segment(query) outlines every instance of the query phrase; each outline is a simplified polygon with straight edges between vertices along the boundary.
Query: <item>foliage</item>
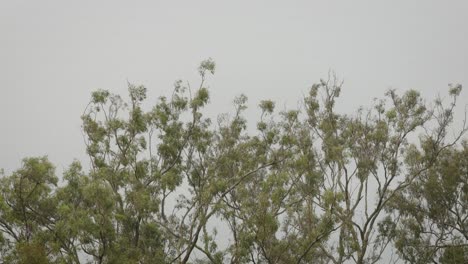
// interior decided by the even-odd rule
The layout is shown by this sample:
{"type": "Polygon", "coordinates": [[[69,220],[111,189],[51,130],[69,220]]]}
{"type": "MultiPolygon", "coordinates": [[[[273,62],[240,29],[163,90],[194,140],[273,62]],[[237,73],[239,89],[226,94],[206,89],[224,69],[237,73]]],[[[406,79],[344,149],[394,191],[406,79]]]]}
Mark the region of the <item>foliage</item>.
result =
{"type": "Polygon", "coordinates": [[[441,154],[435,165],[426,171],[408,188],[394,199],[391,209],[395,211],[399,220],[394,232],[397,249],[402,258],[412,263],[466,263],[468,252],[468,146],[465,141],[460,149],[450,148],[442,150],[441,154]]]}
{"type": "Polygon", "coordinates": [[[468,231],[468,145],[457,143],[464,136],[465,126],[451,141],[448,136],[461,86],[451,86],[449,90],[450,101],[447,106],[438,98],[433,106],[426,104],[417,91],[411,90],[400,95],[392,89],[369,110],[359,109],[355,114],[342,114],[334,110],[343,85],[333,76],[312,86],[299,109],[276,111],[274,102],[265,99],[259,103],[260,117],[254,130],[248,128],[244,112],[247,107],[247,96],[235,97],[233,113],[220,115],[214,122],[202,112],[211,99],[205,80],[215,72],[215,63],[210,59],[202,62],[198,70],[202,82],[195,90],[178,80],[171,96],[161,96],[149,111],[142,106],[147,96],[146,87],[128,84],[129,100],[105,90],[94,91],[82,117],[86,148],[89,159],[89,170],[85,170],[77,160],[64,172],[60,185],[52,164],[45,157],[24,159],[22,169],[0,178],[0,259],[5,263],[372,263],[382,262],[389,247],[396,249],[402,261],[413,263],[465,263],[467,258],[468,231]]]}

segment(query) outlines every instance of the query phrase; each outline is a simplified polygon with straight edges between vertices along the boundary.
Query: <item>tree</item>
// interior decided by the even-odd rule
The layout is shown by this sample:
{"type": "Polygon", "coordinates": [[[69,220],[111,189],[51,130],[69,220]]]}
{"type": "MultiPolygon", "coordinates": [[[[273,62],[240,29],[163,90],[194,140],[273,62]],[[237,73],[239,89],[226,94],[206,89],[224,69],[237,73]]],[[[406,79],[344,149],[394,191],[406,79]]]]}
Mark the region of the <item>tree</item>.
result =
{"type": "MultiPolygon", "coordinates": [[[[465,141],[460,149],[453,147],[443,150],[435,165],[418,178],[407,190],[396,197],[392,203],[391,209],[399,219],[398,224],[393,232],[396,248],[403,259],[411,263],[466,263],[468,259],[468,145],[465,141]]],[[[421,158],[416,155],[415,159],[421,158]]]]}
{"type": "Polygon", "coordinates": [[[400,96],[392,89],[387,94],[391,105],[387,108],[385,100],[378,101],[374,108],[366,111],[360,109],[355,116],[341,115],[334,112],[336,100],[340,93],[342,83],[337,82],[336,78],[331,78],[312,87],[306,102],[309,126],[315,143],[319,146],[316,150],[316,169],[323,177],[322,194],[317,197],[317,205],[326,210],[327,201],[333,201],[333,217],[339,228],[336,240],[331,239],[328,247],[322,247],[323,252],[336,264],[351,260],[357,263],[377,263],[391,240],[387,233],[392,223],[384,217],[384,210],[392,199],[402,193],[436,163],[442,151],[456,143],[466,131],[465,126],[451,143],[446,135],[453,118],[453,110],[462,86],[450,87],[451,101],[447,108],[437,99],[434,108],[427,106],[422,100],[418,92],[411,90],[400,96]],[[419,134],[419,145],[415,140],[409,142],[410,137],[414,137],[419,134]],[[323,100],[319,103],[320,90],[323,100]],[[415,160],[415,155],[421,159],[415,160]]]}
{"type": "Polygon", "coordinates": [[[59,185],[52,165],[45,157],[25,159],[21,169],[0,179],[0,257],[6,263],[115,263],[378,263],[389,246],[397,250],[402,260],[425,264],[428,260],[449,263],[466,259],[466,206],[467,145],[459,146],[458,142],[466,131],[465,127],[450,141],[447,136],[461,86],[451,86],[449,93],[451,101],[446,107],[440,99],[432,107],[424,102],[417,91],[411,90],[401,95],[392,89],[369,110],[360,109],[354,114],[337,113],[335,108],[342,86],[334,75],[313,85],[299,109],[276,111],[274,102],[267,100],[259,102],[260,114],[256,129],[248,129],[244,111],[247,106],[247,97],[243,94],[234,100],[233,113],[220,115],[214,123],[202,110],[209,103],[208,76],[215,73],[215,63],[210,59],[202,62],[198,70],[201,80],[196,89],[178,80],[171,96],[161,96],[151,110],[145,110],[142,105],[146,97],[146,87],[128,84],[129,100],[105,90],[94,91],[82,116],[83,130],[90,169],[86,172],[79,161],[74,161],[65,172],[59,185]],[[220,242],[220,236],[229,241],[225,247],[220,242]],[[412,197],[418,197],[424,201],[420,206],[412,197]],[[214,226],[221,226],[221,234],[214,226]]]}
{"type": "Polygon", "coordinates": [[[1,254],[1,258],[8,263],[47,263],[58,257],[59,252],[55,246],[55,240],[53,235],[54,225],[55,203],[51,194],[53,190],[57,185],[57,178],[54,174],[54,166],[44,157],[40,158],[32,158],[24,159],[22,168],[13,173],[10,177],[2,177],[0,180],[0,229],[2,232],[2,236],[0,240],[1,254]]]}
{"type": "MultiPolygon", "coordinates": [[[[343,263],[349,261],[360,263],[375,263],[379,261],[393,238],[393,223],[385,214],[389,204],[436,164],[443,150],[455,145],[466,131],[465,126],[452,141],[448,141],[446,135],[452,120],[456,99],[461,90],[460,86],[451,87],[450,94],[452,100],[446,108],[439,99],[433,108],[427,107],[417,91],[410,90],[401,96],[391,89],[387,94],[391,106],[386,106],[386,100],[378,101],[374,108],[366,111],[360,108],[355,115],[339,114],[334,109],[342,84],[334,77],[313,86],[305,100],[305,114],[295,110],[281,113],[282,119],[265,122],[262,118],[258,125],[264,139],[272,145],[265,144],[270,151],[276,147],[287,156],[279,168],[273,167],[236,189],[227,202],[232,233],[236,235],[232,259],[244,259],[244,261],[274,263],[321,263],[343,263]],[[421,132],[419,144],[408,140],[421,132]],[[248,197],[248,193],[257,193],[257,198],[248,197]],[[416,154],[421,160],[413,160],[416,154]]],[[[265,101],[261,104],[264,114],[273,112],[272,102],[265,101]]],[[[257,159],[261,159],[262,155],[257,155],[257,159]]],[[[458,194],[463,190],[457,189],[458,194]]]]}

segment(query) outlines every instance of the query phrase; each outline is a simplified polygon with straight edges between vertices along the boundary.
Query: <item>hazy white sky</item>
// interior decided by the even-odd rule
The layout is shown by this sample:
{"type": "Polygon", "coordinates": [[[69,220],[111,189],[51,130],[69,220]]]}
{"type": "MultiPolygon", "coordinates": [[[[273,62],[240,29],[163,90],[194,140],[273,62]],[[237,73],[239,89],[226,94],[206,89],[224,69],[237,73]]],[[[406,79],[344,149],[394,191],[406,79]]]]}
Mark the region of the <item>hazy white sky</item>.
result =
{"type": "MultiPolygon", "coordinates": [[[[149,102],[170,91],[174,80],[182,78],[196,83],[196,68],[201,60],[211,57],[217,61],[217,72],[210,82],[212,103],[209,109],[212,114],[229,111],[229,104],[236,95],[246,92],[253,107],[261,99],[270,98],[282,105],[294,106],[311,84],[326,76],[331,68],[345,81],[340,107],[345,110],[369,104],[372,98],[382,96],[387,88],[417,89],[430,99],[438,93],[444,94],[448,83],[461,83],[468,87],[468,1],[238,1],[40,1],[0,0],[0,167],[9,172],[18,168],[23,157],[47,154],[60,170],[65,167],[75,158],[86,161],[83,141],[80,130],[80,117],[92,91],[100,87],[120,94],[126,94],[126,81],[147,86],[149,90],[149,102]]],[[[461,106],[468,104],[468,91],[464,91],[461,106]]],[[[248,115],[254,118],[255,111],[249,111],[248,115]]]]}

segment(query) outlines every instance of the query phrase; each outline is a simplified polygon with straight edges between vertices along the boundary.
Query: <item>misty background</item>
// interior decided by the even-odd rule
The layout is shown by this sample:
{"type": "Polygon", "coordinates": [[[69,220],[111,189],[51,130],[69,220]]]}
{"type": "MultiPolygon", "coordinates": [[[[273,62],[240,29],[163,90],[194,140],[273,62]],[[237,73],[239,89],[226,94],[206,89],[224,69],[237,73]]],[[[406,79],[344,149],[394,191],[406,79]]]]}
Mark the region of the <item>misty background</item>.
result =
{"type": "MultiPolygon", "coordinates": [[[[468,86],[468,1],[211,1],[14,1],[0,0],[0,166],[8,174],[19,168],[23,157],[47,155],[56,166],[59,173],[75,159],[88,163],[82,136],[80,117],[88,102],[92,91],[101,88],[127,96],[127,82],[145,85],[148,89],[147,107],[154,105],[158,96],[169,94],[176,79],[183,79],[194,85],[199,81],[196,68],[202,60],[211,57],[217,62],[216,74],[209,79],[211,103],[206,112],[212,117],[232,110],[231,102],[235,96],[244,93],[249,97],[248,120],[255,121],[258,117],[257,103],[264,98],[276,101],[279,110],[288,107],[297,107],[309,87],[333,70],[345,82],[338,107],[339,111],[353,111],[360,106],[370,106],[373,98],[382,96],[390,87],[400,90],[417,89],[430,101],[438,94],[446,95],[448,83],[459,83],[468,86]]],[[[468,102],[468,87],[464,88],[454,120],[461,120],[463,111],[468,102]]]]}

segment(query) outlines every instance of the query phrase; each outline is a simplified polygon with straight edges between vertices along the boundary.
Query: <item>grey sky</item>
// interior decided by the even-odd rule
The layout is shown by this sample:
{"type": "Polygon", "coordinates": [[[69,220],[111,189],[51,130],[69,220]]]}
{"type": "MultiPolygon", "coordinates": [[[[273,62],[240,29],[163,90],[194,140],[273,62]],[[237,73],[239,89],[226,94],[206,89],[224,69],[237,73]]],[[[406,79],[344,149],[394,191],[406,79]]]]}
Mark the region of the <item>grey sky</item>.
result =
{"type": "MultiPolygon", "coordinates": [[[[108,89],[117,93],[126,94],[126,81],[147,86],[149,90],[149,103],[171,90],[174,80],[181,78],[196,83],[196,67],[201,60],[208,57],[215,59],[218,66],[216,75],[211,79],[212,103],[209,109],[212,114],[229,111],[229,104],[235,95],[246,92],[253,107],[263,98],[275,99],[279,105],[294,106],[311,84],[327,76],[328,69],[333,69],[345,82],[340,107],[345,110],[370,103],[372,98],[381,96],[389,88],[420,90],[428,98],[445,93],[448,82],[468,85],[468,1],[158,1],[42,1],[0,0],[0,167],[9,172],[19,167],[22,157],[47,154],[60,170],[75,158],[86,160],[80,128],[80,116],[89,99],[90,92],[98,88],[108,89]]],[[[468,91],[464,90],[461,105],[468,104],[468,91]]],[[[252,119],[256,111],[248,111],[252,119]]]]}

